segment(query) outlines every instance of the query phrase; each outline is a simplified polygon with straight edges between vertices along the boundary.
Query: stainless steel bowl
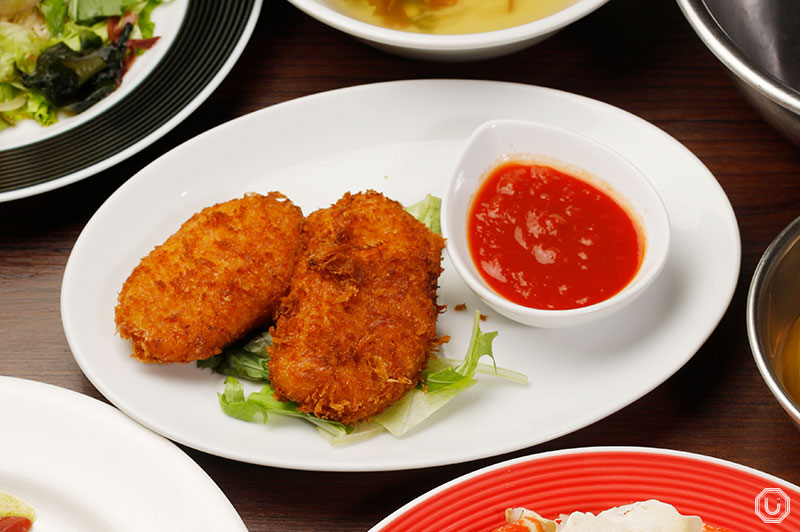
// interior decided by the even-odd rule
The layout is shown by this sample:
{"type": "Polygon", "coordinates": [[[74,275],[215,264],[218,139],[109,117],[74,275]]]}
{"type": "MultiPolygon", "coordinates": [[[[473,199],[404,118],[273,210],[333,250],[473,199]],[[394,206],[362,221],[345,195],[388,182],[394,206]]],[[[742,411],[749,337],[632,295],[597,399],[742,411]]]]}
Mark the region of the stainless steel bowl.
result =
{"type": "Polygon", "coordinates": [[[784,386],[780,377],[779,357],[783,342],[790,327],[800,314],[800,216],[785,228],[768,247],[757,266],[749,289],[747,305],[747,328],[750,345],[758,368],[770,390],[795,423],[800,429],[800,405],[797,400],[791,397],[784,386]]]}
{"type": "Polygon", "coordinates": [[[800,146],[800,46],[800,0],[676,0],[695,31],[710,50],[731,72],[737,85],[747,99],[769,124],[800,146]]]}

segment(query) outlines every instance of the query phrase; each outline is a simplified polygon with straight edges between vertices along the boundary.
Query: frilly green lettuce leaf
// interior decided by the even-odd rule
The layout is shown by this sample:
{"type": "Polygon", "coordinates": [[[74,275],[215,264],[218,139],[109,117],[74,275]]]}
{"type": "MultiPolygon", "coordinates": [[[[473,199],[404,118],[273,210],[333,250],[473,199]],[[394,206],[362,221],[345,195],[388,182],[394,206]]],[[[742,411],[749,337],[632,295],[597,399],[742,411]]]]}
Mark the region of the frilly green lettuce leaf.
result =
{"type": "Polygon", "coordinates": [[[25,111],[30,114],[28,115],[43,126],[47,126],[51,125],[57,121],[57,110],[51,105],[47,101],[42,95],[35,93],[28,93],[28,101],[25,107],[25,111]]]}
{"type": "Polygon", "coordinates": [[[269,384],[264,385],[260,391],[251,393],[246,397],[243,385],[237,378],[228,376],[225,381],[225,391],[217,394],[221,408],[225,414],[238,419],[254,423],[266,423],[270,413],[285,415],[301,418],[313,424],[319,429],[329,432],[333,437],[352,432],[353,428],[337,422],[320,419],[310,414],[300,412],[293,403],[275,400],[274,391],[269,384]]]}
{"type": "Polygon", "coordinates": [[[52,37],[57,37],[61,35],[67,16],[67,3],[63,0],[41,0],[39,3],[39,8],[43,15],[49,32],[52,37]]]}
{"type": "Polygon", "coordinates": [[[223,393],[218,393],[219,404],[223,412],[232,417],[248,422],[262,424],[267,422],[268,416],[268,411],[262,406],[255,402],[248,402],[245,397],[243,384],[234,377],[227,377],[225,381],[225,389],[223,393]]]}
{"type": "Polygon", "coordinates": [[[35,58],[49,43],[47,39],[40,38],[32,31],[20,25],[9,22],[0,21],[0,58],[0,82],[13,81],[16,75],[16,66],[23,70],[32,70],[35,65],[35,58]]]}
{"type": "Polygon", "coordinates": [[[0,121],[7,125],[12,125],[23,119],[32,119],[37,121],[43,126],[51,125],[57,121],[57,110],[47,102],[43,96],[33,92],[20,92],[11,85],[7,83],[0,83],[0,101],[5,101],[4,96],[16,93],[15,98],[23,97],[25,99],[24,104],[11,110],[0,112],[0,121]]]}

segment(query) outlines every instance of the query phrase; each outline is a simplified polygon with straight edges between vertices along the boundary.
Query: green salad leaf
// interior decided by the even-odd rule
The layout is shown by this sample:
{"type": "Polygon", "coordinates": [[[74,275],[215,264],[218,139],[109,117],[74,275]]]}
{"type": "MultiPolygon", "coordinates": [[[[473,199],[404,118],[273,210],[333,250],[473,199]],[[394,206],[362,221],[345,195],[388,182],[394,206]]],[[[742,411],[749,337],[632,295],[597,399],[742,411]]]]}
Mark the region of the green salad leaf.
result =
{"type": "Polygon", "coordinates": [[[90,21],[101,17],[120,16],[131,10],[131,7],[137,3],[137,0],[68,0],[68,13],[70,18],[75,21],[90,21]]]}
{"type": "Polygon", "coordinates": [[[154,36],[155,26],[151,19],[151,14],[154,9],[164,2],[161,0],[149,0],[141,3],[137,6],[133,8],[133,12],[138,12],[138,16],[137,25],[141,33],[141,37],[145,39],[151,38],[154,36]]]}
{"type": "Polygon", "coordinates": [[[234,377],[227,377],[225,381],[225,389],[223,393],[218,393],[219,402],[223,412],[232,417],[248,422],[260,424],[266,423],[268,418],[267,412],[259,405],[255,402],[248,402],[244,392],[244,386],[239,380],[234,377]]]}
{"type": "Polygon", "coordinates": [[[353,427],[347,426],[337,422],[321,419],[307,413],[300,412],[294,403],[286,401],[279,401],[274,398],[274,391],[269,384],[265,384],[260,391],[251,393],[245,397],[243,385],[237,378],[229,376],[225,381],[225,391],[218,394],[220,405],[223,412],[232,417],[245,421],[256,423],[266,423],[270,413],[285,415],[301,418],[313,424],[320,430],[337,437],[353,431],[353,427]]]}
{"type": "Polygon", "coordinates": [[[258,334],[242,345],[234,345],[225,349],[222,353],[208,359],[197,361],[197,367],[210,369],[221,374],[256,381],[269,382],[269,370],[268,365],[269,355],[266,347],[272,346],[272,339],[268,330],[258,334]]]}
{"type": "MultiPolygon", "coordinates": [[[[19,95],[20,91],[15,87],[11,84],[7,82],[0,82],[0,103],[4,103],[19,100],[19,95]]],[[[15,105],[16,108],[20,105],[15,105]]]]}
{"type": "Polygon", "coordinates": [[[43,127],[56,123],[57,117],[56,109],[48,103],[44,97],[38,94],[24,91],[7,82],[0,82],[0,127],[14,124],[20,120],[25,119],[37,120],[43,127]]]}
{"type": "Polygon", "coordinates": [[[42,95],[35,93],[28,93],[28,97],[26,105],[21,110],[24,117],[33,119],[43,126],[48,126],[54,124],[57,120],[57,109],[49,103],[42,95]]]}
{"type": "Polygon", "coordinates": [[[49,32],[52,37],[58,37],[62,33],[67,16],[67,3],[63,0],[41,0],[39,3],[39,8],[43,15],[49,32]]]}
{"type": "Polygon", "coordinates": [[[418,220],[423,223],[434,233],[441,235],[440,213],[441,207],[441,199],[428,193],[423,199],[416,203],[404,209],[418,220]]]}
{"type": "Polygon", "coordinates": [[[16,69],[27,70],[33,69],[36,62],[35,58],[42,50],[48,46],[48,41],[39,37],[32,31],[20,25],[9,22],[0,21],[0,68],[0,82],[6,81],[10,82],[16,80],[16,69]]]}
{"type": "Polygon", "coordinates": [[[321,419],[299,411],[294,403],[275,399],[273,390],[269,382],[269,370],[268,366],[269,356],[267,348],[273,344],[270,332],[266,331],[258,334],[245,343],[227,348],[220,354],[205,360],[196,361],[198,367],[211,369],[216,372],[227,375],[224,392],[218,395],[220,406],[223,412],[232,417],[254,423],[266,423],[270,413],[285,415],[301,418],[315,425],[318,429],[335,437],[347,434],[353,431],[353,427],[346,426],[340,423],[321,419]],[[245,396],[244,386],[237,378],[265,382],[261,390],[245,396]]]}

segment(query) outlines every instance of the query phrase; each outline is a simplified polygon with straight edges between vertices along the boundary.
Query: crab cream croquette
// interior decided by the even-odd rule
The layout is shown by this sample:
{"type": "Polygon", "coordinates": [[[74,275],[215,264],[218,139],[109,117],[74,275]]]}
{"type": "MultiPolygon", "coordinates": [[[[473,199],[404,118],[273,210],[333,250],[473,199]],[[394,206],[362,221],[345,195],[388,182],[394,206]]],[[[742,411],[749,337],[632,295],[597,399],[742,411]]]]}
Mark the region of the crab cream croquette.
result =
{"type": "Polygon", "coordinates": [[[379,413],[399,399],[418,382],[429,355],[440,342],[436,334],[437,307],[436,292],[444,240],[404,210],[401,204],[373,191],[346,195],[331,207],[313,212],[308,216],[302,235],[302,251],[293,275],[289,294],[283,301],[272,335],[269,366],[271,381],[278,399],[294,401],[300,410],[322,418],[352,424],[379,413]]]}
{"type": "Polygon", "coordinates": [[[272,322],[281,300],[288,292],[295,263],[299,253],[304,217],[301,210],[280,193],[272,192],[265,196],[252,194],[203,209],[183,224],[180,229],[143,259],[123,284],[115,311],[117,330],[122,338],[130,340],[133,358],[150,363],[188,362],[217,355],[226,346],[254,329],[267,327],[272,322]]]}

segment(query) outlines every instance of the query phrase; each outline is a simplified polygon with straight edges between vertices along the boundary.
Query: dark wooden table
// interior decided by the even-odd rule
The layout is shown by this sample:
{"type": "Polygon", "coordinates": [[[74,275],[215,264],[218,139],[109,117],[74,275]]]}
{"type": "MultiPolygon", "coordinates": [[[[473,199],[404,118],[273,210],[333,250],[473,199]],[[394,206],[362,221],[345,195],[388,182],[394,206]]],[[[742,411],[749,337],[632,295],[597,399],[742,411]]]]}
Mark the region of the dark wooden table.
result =
{"type": "Polygon", "coordinates": [[[800,211],[800,148],[783,139],[760,119],[733,86],[724,69],[692,31],[673,1],[616,0],[541,44],[505,58],[466,64],[433,64],[395,57],[375,50],[313,20],[282,0],[266,0],[255,34],[232,72],[210,98],[175,130],[131,159],[84,181],[45,194],[0,205],[0,374],[39,380],[105,400],[83,375],[71,354],[62,329],[59,307],[60,284],[68,255],[85,222],[111,193],[154,158],[210,127],[261,108],[317,92],[365,83],[414,78],[471,78],[510,81],[556,88],[608,102],[650,121],[682,142],[708,166],[728,195],[738,218],[742,241],[741,275],[732,303],[715,332],[690,362],[660,387],[623,410],[584,429],[545,444],[477,462],[420,470],[379,473],[320,473],[283,470],[240,463],[184,449],[221,486],[252,532],[366,530],[396,508],[446,480],[507,458],[554,449],[596,445],[641,445],[697,452],[741,463],[800,484],[800,434],[767,390],[753,362],[745,329],[746,292],[756,263],[770,241],[800,211]]]}

